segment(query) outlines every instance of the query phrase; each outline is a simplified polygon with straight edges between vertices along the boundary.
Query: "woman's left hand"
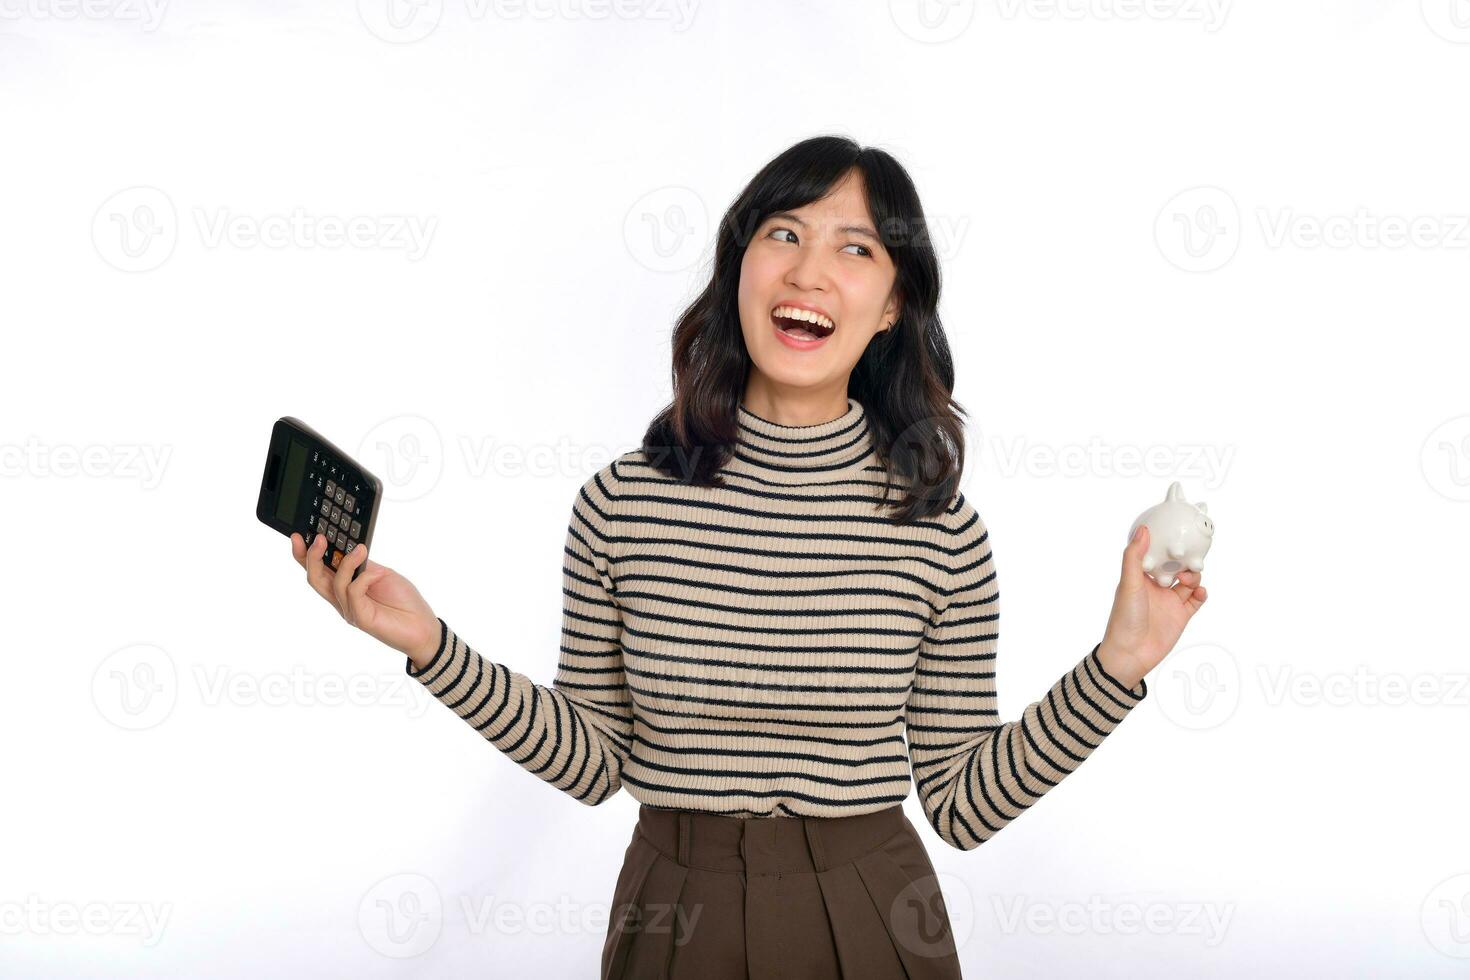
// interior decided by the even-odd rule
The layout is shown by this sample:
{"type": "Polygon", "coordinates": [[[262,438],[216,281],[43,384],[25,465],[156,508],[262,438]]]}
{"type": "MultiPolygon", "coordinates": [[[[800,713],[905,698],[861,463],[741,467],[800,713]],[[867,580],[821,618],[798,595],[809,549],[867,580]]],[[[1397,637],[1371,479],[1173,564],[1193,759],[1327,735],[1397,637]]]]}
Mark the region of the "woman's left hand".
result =
{"type": "Polygon", "coordinates": [[[1131,689],[1172,650],[1186,625],[1208,598],[1200,574],[1190,570],[1180,572],[1173,587],[1163,587],[1143,571],[1142,560],[1149,546],[1149,532],[1146,525],[1141,525],[1124,552],[1120,580],[1098,657],[1109,674],[1131,689]]]}

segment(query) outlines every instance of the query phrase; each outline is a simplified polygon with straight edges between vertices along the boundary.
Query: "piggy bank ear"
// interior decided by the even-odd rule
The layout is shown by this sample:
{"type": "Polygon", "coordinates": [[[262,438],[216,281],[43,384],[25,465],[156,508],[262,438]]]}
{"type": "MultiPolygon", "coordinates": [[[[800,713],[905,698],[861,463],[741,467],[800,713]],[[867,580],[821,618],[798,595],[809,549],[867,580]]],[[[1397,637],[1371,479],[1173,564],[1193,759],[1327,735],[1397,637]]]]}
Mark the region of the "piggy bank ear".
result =
{"type": "Polygon", "coordinates": [[[1196,506],[1201,513],[1208,514],[1207,504],[1203,502],[1199,502],[1196,506]]]}

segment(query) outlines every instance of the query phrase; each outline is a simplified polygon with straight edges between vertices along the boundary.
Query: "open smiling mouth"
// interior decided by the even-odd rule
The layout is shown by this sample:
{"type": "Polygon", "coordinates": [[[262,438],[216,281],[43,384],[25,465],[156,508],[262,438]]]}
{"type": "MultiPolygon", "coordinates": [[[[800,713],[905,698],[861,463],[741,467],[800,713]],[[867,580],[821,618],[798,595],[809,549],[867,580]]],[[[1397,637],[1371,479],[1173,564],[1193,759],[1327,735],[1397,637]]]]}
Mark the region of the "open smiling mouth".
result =
{"type": "Polygon", "coordinates": [[[835,330],[835,323],[823,315],[791,307],[781,306],[772,311],[771,317],[780,338],[790,346],[800,349],[807,349],[821,345],[835,330]]]}

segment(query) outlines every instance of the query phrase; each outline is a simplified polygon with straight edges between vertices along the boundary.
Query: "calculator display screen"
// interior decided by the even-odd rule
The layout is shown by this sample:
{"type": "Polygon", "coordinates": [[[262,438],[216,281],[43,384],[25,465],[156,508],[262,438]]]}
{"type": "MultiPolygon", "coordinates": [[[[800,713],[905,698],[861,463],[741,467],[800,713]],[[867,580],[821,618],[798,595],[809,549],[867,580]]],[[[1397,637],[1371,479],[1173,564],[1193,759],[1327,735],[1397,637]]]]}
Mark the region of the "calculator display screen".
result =
{"type": "Polygon", "coordinates": [[[281,489],[276,514],[277,519],[286,523],[295,523],[297,505],[300,497],[307,460],[307,447],[293,438],[289,444],[284,474],[280,485],[281,489]]]}

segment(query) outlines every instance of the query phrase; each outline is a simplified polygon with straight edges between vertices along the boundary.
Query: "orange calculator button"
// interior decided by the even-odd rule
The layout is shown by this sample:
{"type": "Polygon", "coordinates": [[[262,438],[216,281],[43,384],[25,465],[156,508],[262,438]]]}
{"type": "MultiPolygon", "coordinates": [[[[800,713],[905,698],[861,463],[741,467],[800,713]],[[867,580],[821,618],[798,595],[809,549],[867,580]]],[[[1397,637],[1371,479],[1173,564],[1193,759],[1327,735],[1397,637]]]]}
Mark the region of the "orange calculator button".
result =
{"type": "Polygon", "coordinates": [[[331,561],[331,565],[333,569],[337,569],[339,567],[341,559],[344,557],[344,553],[338,550],[334,549],[333,550],[331,561]]]}

